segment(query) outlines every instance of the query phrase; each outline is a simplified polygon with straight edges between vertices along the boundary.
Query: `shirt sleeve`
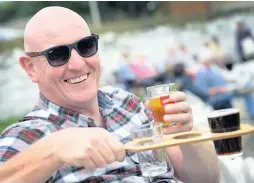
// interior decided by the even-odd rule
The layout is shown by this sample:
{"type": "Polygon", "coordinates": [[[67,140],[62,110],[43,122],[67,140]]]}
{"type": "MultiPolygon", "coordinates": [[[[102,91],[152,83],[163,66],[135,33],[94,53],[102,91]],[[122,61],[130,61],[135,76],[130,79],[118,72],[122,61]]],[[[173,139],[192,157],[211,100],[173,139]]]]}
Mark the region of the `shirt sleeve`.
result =
{"type": "Polygon", "coordinates": [[[44,137],[47,132],[49,131],[46,126],[42,125],[38,125],[38,127],[34,129],[32,124],[31,127],[25,126],[20,126],[19,124],[15,124],[6,129],[0,136],[0,164],[4,163],[6,161],[12,157],[30,146],[38,140],[44,137]]]}
{"type": "MultiPolygon", "coordinates": [[[[51,133],[46,123],[44,123],[40,121],[34,121],[34,120],[30,123],[23,124],[21,125],[17,123],[9,127],[4,131],[0,134],[0,165],[2,164],[20,152],[24,151],[27,148],[37,141],[42,138],[49,133],[51,133]]],[[[54,180],[55,173],[44,183],[54,183],[53,178],[54,180]]]]}

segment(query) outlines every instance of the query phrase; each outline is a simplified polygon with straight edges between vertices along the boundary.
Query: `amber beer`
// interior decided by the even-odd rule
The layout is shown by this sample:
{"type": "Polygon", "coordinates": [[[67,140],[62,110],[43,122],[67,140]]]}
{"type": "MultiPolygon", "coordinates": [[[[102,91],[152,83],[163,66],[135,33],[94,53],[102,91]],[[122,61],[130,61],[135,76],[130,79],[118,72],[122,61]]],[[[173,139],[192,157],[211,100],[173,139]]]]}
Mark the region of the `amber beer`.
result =
{"type": "Polygon", "coordinates": [[[171,92],[176,91],[176,87],[175,83],[171,83],[169,84],[159,85],[148,87],[147,90],[148,95],[151,106],[153,116],[156,123],[163,123],[163,126],[166,126],[175,127],[180,125],[180,123],[171,122],[167,122],[163,120],[163,117],[165,114],[164,106],[173,102],[170,102],[170,94],[171,92]]]}

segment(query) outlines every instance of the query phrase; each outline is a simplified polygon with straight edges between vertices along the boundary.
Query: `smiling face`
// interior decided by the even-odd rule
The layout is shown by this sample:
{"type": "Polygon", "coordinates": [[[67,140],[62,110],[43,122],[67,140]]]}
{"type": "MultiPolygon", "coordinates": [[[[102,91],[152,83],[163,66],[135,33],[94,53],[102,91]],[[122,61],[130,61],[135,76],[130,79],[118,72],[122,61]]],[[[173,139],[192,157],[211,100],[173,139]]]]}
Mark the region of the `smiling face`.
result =
{"type": "MultiPolygon", "coordinates": [[[[100,70],[100,59],[98,53],[88,58],[84,58],[79,55],[75,49],[72,49],[69,62],[61,66],[56,67],[52,67],[44,56],[30,58],[23,57],[23,60],[27,60],[30,64],[26,69],[32,81],[38,83],[40,90],[44,96],[54,103],[74,110],[80,106],[88,103],[97,102],[97,92],[99,84],[100,70]]],[[[25,52],[37,52],[42,51],[54,46],[73,43],[83,38],[91,35],[90,31],[85,21],[78,15],[74,12],[68,9],[59,7],[50,7],[42,10],[35,15],[26,26],[25,37],[25,52]]],[[[22,59],[20,59],[21,65],[22,63],[22,59]]]]}

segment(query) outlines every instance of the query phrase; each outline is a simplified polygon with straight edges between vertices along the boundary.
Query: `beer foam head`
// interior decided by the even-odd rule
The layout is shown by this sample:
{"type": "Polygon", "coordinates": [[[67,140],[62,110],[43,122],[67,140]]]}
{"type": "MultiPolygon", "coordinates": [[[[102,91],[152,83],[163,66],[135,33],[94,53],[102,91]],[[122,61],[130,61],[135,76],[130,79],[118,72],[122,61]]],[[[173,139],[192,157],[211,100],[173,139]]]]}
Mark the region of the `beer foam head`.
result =
{"type": "Polygon", "coordinates": [[[239,113],[239,110],[235,108],[229,108],[231,109],[226,109],[216,110],[211,112],[206,116],[209,118],[214,118],[218,117],[225,116],[232,114],[239,113]]]}
{"type": "Polygon", "coordinates": [[[158,98],[162,96],[168,95],[173,91],[177,91],[177,88],[175,83],[167,83],[169,84],[164,84],[152,86],[146,88],[147,92],[149,98],[158,98]]]}

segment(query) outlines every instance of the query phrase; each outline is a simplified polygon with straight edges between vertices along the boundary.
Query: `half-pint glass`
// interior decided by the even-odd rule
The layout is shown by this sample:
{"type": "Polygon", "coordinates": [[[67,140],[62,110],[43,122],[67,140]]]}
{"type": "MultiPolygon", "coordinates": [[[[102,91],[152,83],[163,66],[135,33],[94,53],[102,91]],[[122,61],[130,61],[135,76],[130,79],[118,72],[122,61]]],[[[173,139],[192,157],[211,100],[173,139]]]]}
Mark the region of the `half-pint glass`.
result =
{"type": "MultiPolygon", "coordinates": [[[[227,109],[217,110],[213,111],[207,115],[210,128],[212,133],[221,133],[239,130],[240,128],[240,114],[239,110],[234,108],[229,108],[231,109],[227,109]]],[[[242,140],[240,135],[239,137],[229,138],[230,139],[217,140],[213,141],[218,155],[223,156],[227,155],[228,156],[236,157],[237,156],[242,155],[242,140]]]]}
{"type": "MultiPolygon", "coordinates": [[[[167,162],[166,152],[165,148],[160,148],[162,149],[157,149],[139,152],[138,151],[137,155],[141,170],[143,176],[148,177],[154,177],[165,173],[168,171],[167,162]]],[[[150,142],[146,142],[142,144],[143,146],[151,144],[158,143],[163,139],[162,124],[157,124],[151,125],[153,124],[146,124],[148,125],[144,125],[137,128],[132,128],[131,133],[132,139],[138,139],[143,138],[152,137],[153,140],[150,142]]]]}
{"type": "Polygon", "coordinates": [[[170,94],[175,91],[177,91],[175,83],[170,83],[168,84],[158,85],[147,87],[147,93],[151,107],[152,113],[156,124],[157,123],[161,123],[166,127],[176,127],[180,125],[182,124],[179,122],[168,122],[163,120],[163,117],[165,113],[164,105],[172,103],[170,100],[170,94]]]}

